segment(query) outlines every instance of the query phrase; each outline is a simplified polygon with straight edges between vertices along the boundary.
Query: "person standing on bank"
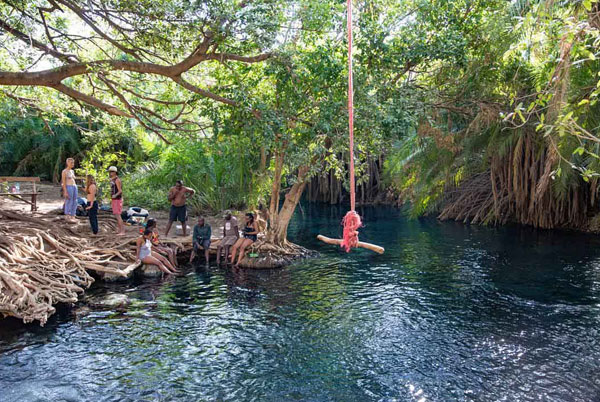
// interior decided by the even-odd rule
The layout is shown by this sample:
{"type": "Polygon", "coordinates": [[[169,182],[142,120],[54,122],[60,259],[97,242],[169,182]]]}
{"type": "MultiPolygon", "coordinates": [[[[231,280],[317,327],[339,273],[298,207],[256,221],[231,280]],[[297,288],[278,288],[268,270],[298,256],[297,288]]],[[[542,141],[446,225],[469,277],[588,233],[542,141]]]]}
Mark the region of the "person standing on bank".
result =
{"type": "Polygon", "coordinates": [[[167,237],[173,222],[177,220],[182,223],[182,232],[183,236],[186,236],[186,223],[187,217],[186,200],[195,194],[195,190],[184,186],[182,180],[177,180],[175,185],[169,190],[168,199],[171,203],[171,206],[169,220],[166,228],[165,237],[167,237]]]}
{"type": "Polygon", "coordinates": [[[74,164],[74,159],[69,157],[66,161],[66,166],[61,175],[61,182],[64,201],[64,208],[65,220],[70,223],[75,223],[77,218],[75,218],[77,207],[77,201],[78,191],[75,179],[75,174],[73,170],[74,164]]]}
{"type": "Polygon", "coordinates": [[[87,204],[86,209],[88,213],[89,220],[92,231],[95,236],[98,232],[98,222],[97,218],[98,208],[98,204],[96,200],[97,186],[93,175],[86,175],[86,183],[85,190],[87,197],[87,204]]]}
{"type": "Polygon", "coordinates": [[[122,210],[123,206],[122,191],[122,183],[118,175],[116,166],[110,166],[108,170],[110,175],[111,197],[111,206],[113,215],[117,218],[117,235],[123,235],[125,234],[123,221],[121,217],[122,210]]]}
{"type": "Polygon", "coordinates": [[[217,248],[217,256],[216,263],[220,265],[221,252],[222,248],[224,251],[224,257],[227,262],[229,255],[230,248],[234,245],[239,238],[239,231],[237,219],[233,217],[231,211],[226,211],[224,215],[223,232],[223,238],[219,244],[217,248]]]}

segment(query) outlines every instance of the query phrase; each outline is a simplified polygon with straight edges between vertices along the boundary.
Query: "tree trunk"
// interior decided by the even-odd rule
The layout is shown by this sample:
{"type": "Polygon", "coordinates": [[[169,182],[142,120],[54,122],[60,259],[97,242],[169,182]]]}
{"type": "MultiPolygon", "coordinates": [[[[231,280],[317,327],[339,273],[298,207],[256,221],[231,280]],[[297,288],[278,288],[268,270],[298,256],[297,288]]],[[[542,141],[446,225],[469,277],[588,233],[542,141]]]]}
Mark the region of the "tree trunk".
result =
{"type": "Polygon", "coordinates": [[[275,156],[275,168],[273,182],[272,186],[270,203],[269,210],[269,214],[271,221],[271,225],[275,225],[276,223],[278,213],[280,192],[281,190],[281,179],[283,168],[284,155],[284,151],[280,149],[276,151],[275,156]]]}
{"type": "Polygon", "coordinates": [[[267,164],[267,155],[266,148],[263,146],[261,146],[260,151],[260,166],[259,170],[260,174],[264,174],[266,170],[267,164]]]}
{"type": "Polygon", "coordinates": [[[306,175],[308,171],[308,166],[299,167],[298,177],[297,181],[286,194],[284,203],[280,210],[275,214],[271,214],[271,225],[267,233],[267,241],[280,246],[284,246],[287,241],[287,232],[289,223],[305,189],[307,183],[306,180],[306,175]]]}

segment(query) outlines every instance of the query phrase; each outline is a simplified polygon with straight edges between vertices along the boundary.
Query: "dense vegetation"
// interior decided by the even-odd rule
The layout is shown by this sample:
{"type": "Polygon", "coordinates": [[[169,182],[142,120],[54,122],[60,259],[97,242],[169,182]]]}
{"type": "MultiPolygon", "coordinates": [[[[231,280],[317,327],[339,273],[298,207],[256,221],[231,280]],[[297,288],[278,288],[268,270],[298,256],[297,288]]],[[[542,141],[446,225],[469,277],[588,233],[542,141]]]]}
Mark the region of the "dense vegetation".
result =
{"type": "MultiPolygon", "coordinates": [[[[268,205],[271,222],[270,241],[284,244],[288,220],[306,189],[310,200],[345,202],[347,193],[346,31],[344,2],[329,0],[190,1],[66,0],[10,0],[0,4],[2,39],[0,54],[1,169],[6,173],[33,174],[55,179],[60,165],[69,154],[77,156],[82,171],[103,175],[107,166],[117,164],[125,174],[126,199],[151,208],[166,206],[165,191],[179,177],[200,191],[192,206],[201,211],[268,205]]],[[[442,217],[488,223],[518,222],[543,227],[586,227],[596,211],[598,164],[598,32],[600,17],[597,1],[517,0],[355,0],[355,90],[359,201],[409,202],[413,214],[440,213],[442,217]]]]}

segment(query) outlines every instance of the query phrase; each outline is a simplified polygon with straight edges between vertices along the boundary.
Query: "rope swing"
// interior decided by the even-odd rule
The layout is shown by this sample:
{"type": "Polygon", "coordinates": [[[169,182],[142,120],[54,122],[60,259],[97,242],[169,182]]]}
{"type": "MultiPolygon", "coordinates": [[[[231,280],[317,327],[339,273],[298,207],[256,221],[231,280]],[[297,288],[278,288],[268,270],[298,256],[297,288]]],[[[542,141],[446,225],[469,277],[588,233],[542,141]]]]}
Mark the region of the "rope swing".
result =
{"type": "Polygon", "coordinates": [[[348,43],[348,105],[349,127],[349,170],[350,192],[350,209],[342,220],[343,230],[343,239],[333,239],[320,235],[316,238],[328,244],[337,244],[347,252],[354,248],[359,247],[368,249],[376,252],[380,254],[384,254],[384,247],[358,241],[358,230],[362,225],[361,218],[355,210],[355,183],[354,160],[354,153],[353,98],[354,94],[353,89],[352,45],[352,0],[347,0],[347,21],[348,43]]]}

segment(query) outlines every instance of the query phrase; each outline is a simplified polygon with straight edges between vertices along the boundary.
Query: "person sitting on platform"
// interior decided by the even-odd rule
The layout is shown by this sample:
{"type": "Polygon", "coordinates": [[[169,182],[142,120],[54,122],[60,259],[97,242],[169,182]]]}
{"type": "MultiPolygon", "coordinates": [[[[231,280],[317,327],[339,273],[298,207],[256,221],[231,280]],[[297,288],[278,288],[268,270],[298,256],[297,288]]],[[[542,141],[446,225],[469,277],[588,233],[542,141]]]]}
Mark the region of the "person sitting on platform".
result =
{"type": "Polygon", "coordinates": [[[224,216],[223,231],[223,237],[217,248],[217,258],[216,260],[217,264],[220,264],[221,250],[224,250],[224,257],[226,262],[228,260],[230,247],[234,245],[239,238],[239,232],[237,219],[233,217],[231,211],[226,211],[224,216]]]}
{"type": "Polygon", "coordinates": [[[137,260],[145,264],[157,266],[162,272],[169,274],[175,274],[176,270],[171,265],[169,261],[164,257],[157,253],[152,253],[152,240],[153,231],[150,229],[146,229],[143,234],[136,241],[136,252],[137,260]]]}
{"type": "Polygon", "coordinates": [[[245,255],[246,248],[256,241],[258,233],[259,233],[258,226],[255,220],[253,213],[246,213],[245,220],[246,218],[246,223],[243,229],[243,238],[238,239],[234,245],[232,249],[231,256],[231,263],[234,263],[236,255],[239,250],[239,254],[237,262],[235,265],[237,267],[243,259],[245,255]]]}
{"type": "Polygon", "coordinates": [[[198,219],[198,223],[194,226],[192,239],[193,241],[193,250],[190,257],[190,264],[194,258],[199,251],[200,245],[204,250],[206,265],[209,261],[209,252],[211,241],[211,236],[212,234],[210,225],[206,224],[204,218],[200,217],[198,219]]]}
{"type": "Polygon", "coordinates": [[[175,185],[169,190],[168,199],[171,203],[170,215],[165,234],[167,237],[173,221],[179,221],[182,225],[182,235],[186,237],[186,225],[187,217],[186,200],[195,194],[195,190],[184,186],[182,180],[177,180],[175,185]]]}
{"type": "Polygon", "coordinates": [[[177,254],[176,250],[169,246],[165,244],[161,244],[159,237],[159,233],[156,220],[151,218],[147,222],[145,225],[145,229],[149,229],[153,231],[153,234],[151,239],[154,250],[168,258],[173,267],[177,267],[178,265],[176,255],[177,254]]]}

